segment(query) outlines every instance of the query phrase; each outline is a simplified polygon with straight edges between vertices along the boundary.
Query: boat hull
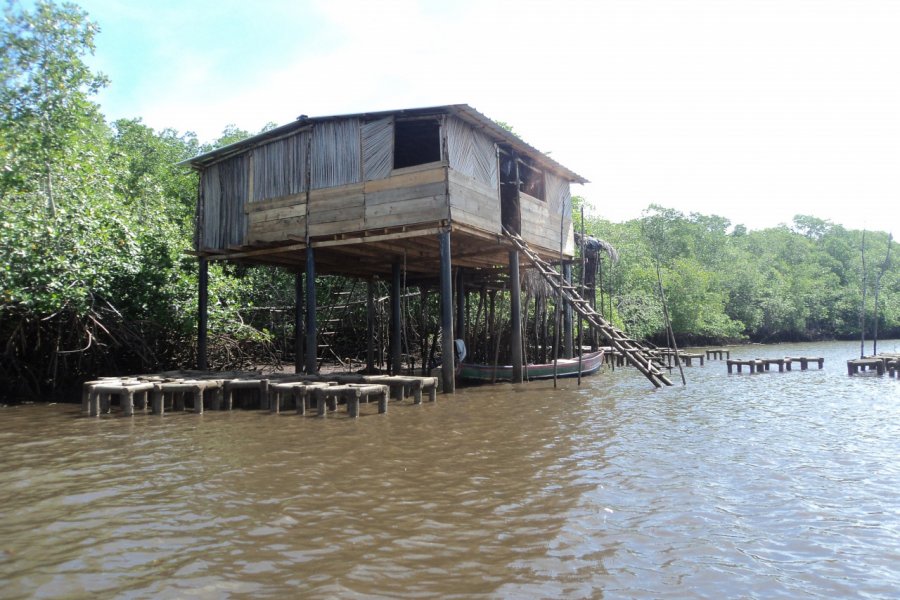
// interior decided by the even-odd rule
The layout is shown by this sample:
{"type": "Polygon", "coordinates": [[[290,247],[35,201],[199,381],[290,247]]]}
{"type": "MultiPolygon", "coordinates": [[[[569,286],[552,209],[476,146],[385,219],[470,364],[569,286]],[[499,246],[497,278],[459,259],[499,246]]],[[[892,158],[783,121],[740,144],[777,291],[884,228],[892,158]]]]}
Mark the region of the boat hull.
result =
{"type": "MultiPolygon", "coordinates": [[[[467,363],[463,363],[460,368],[459,376],[461,380],[478,382],[507,381],[512,380],[512,365],[490,365],[467,363]]],[[[554,377],[554,363],[524,365],[523,370],[523,379],[528,380],[548,379],[554,377]]],[[[581,361],[581,375],[585,376],[595,373],[603,365],[604,352],[600,351],[584,354],[581,361]]],[[[579,362],[578,358],[573,359],[560,359],[556,367],[556,377],[561,378],[578,376],[579,362]]]]}

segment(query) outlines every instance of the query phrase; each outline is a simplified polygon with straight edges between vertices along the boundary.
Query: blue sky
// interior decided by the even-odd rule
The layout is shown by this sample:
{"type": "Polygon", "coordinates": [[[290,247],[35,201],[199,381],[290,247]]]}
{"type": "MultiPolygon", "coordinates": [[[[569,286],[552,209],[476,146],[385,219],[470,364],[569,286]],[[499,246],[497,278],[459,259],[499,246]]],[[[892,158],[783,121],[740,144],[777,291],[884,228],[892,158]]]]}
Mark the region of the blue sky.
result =
{"type": "Polygon", "coordinates": [[[900,3],[892,0],[445,0],[437,3],[408,0],[261,0],[254,2],[223,0],[84,0],[79,3],[101,27],[93,64],[113,81],[100,98],[106,118],[139,117],[153,127],[196,132],[204,142],[213,139],[229,124],[256,131],[267,122],[286,123],[302,113],[313,116],[466,102],[492,118],[510,123],[524,139],[593,182],[573,190],[589,199],[591,211],[613,221],[636,217],[652,202],[690,213],[717,214],[755,229],[790,222],[795,214],[812,214],[854,228],[892,230],[899,221],[900,186],[900,3]]]}

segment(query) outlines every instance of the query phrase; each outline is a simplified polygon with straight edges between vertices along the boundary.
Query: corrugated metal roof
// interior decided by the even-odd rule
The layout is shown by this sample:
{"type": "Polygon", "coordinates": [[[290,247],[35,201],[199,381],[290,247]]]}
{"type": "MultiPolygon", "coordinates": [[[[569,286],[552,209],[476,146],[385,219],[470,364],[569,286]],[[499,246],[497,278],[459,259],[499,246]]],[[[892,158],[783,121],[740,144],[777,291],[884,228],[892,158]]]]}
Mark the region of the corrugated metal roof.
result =
{"type": "Polygon", "coordinates": [[[316,123],[349,118],[357,118],[365,120],[382,118],[390,116],[399,117],[412,117],[445,114],[450,114],[458,117],[478,128],[499,143],[507,144],[518,152],[527,155],[546,168],[572,182],[587,184],[588,180],[560,164],[499,125],[467,104],[451,105],[316,117],[300,117],[295,121],[179,163],[199,170],[230,156],[240,153],[278,138],[295,133],[316,123]]]}

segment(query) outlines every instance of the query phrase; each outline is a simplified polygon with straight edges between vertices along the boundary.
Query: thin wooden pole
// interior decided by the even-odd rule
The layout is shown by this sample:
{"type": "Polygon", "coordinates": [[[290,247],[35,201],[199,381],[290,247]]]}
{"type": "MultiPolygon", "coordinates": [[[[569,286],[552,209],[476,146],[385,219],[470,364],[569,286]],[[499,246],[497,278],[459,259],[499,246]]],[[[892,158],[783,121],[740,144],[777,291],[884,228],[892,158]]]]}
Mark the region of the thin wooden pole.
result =
{"type": "MultiPolygon", "coordinates": [[[[496,382],[496,375],[499,358],[500,337],[497,333],[497,326],[495,317],[496,299],[496,290],[491,289],[489,293],[489,338],[492,342],[494,350],[492,377],[491,383],[496,382]]],[[[490,351],[491,345],[486,350],[490,351]]]]}
{"type": "MultiPolygon", "coordinates": [[[[480,356],[479,338],[482,328],[482,324],[484,316],[486,290],[486,286],[483,285],[479,291],[479,298],[475,316],[475,321],[472,333],[470,335],[471,343],[469,351],[472,355],[474,362],[475,356],[480,356]]],[[[482,337],[481,339],[486,339],[482,337]]]]}
{"type": "MultiPolygon", "coordinates": [[[[563,324],[563,357],[569,359],[573,358],[574,353],[573,342],[573,310],[571,305],[568,301],[564,301],[563,324]]],[[[572,263],[566,262],[563,266],[563,275],[566,285],[572,285],[573,275],[572,263]]]]}
{"type": "Polygon", "coordinates": [[[428,290],[424,287],[420,287],[419,292],[420,324],[421,330],[420,336],[421,340],[421,355],[422,361],[421,376],[428,376],[428,353],[429,349],[427,313],[426,309],[428,290]]]}
{"type": "Polygon", "coordinates": [[[374,301],[375,291],[375,284],[373,280],[368,280],[367,285],[367,342],[366,365],[366,373],[375,373],[375,343],[374,339],[375,335],[375,305],[374,301]]]}
{"type": "Polygon", "coordinates": [[[663,309],[668,338],[675,353],[675,357],[676,363],[679,369],[683,385],[686,385],[686,380],[682,364],[678,352],[677,346],[672,328],[661,278],[659,259],[657,254],[656,261],[656,268],[658,279],[659,291],[663,309]]]}
{"type": "Polygon", "coordinates": [[[509,254],[511,313],[511,338],[510,342],[512,373],[512,383],[522,383],[523,379],[522,329],[521,322],[521,290],[519,270],[519,254],[517,250],[511,250],[509,254]]]}
{"type": "Polygon", "coordinates": [[[295,359],[294,363],[295,373],[301,373],[304,365],[303,344],[303,333],[304,329],[303,318],[303,295],[304,291],[303,282],[303,272],[299,271],[295,273],[295,290],[294,325],[294,343],[295,359]]]}
{"type": "Polygon", "coordinates": [[[198,329],[197,352],[197,368],[200,370],[206,370],[208,366],[207,354],[208,350],[208,260],[204,257],[200,257],[199,261],[198,286],[198,329]]]}
{"type": "Polygon", "coordinates": [[[317,318],[316,313],[317,309],[316,292],[314,248],[309,244],[306,249],[306,348],[305,357],[307,374],[316,374],[318,370],[317,359],[318,352],[317,343],[317,318]]]}
{"type": "Polygon", "coordinates": [[[402,354],[401,327],[401,266],[398,261],[394,261],[392,265],[391,310],[391,331],[389,343],[390,347],[390,371],[392,375],[400,375],[402,370],[401,359],[402,354]]]}
{"type": "MultiPolygon", "coordinates": [[[[584,279],[585,257],[584,258],[585,240],[584,215],[583,204],[580,209],[581,215],[580,257],[580,295],[583,299],[585,290],[584,279]]],[[[578,385],[581,385],[581,377],[583,357],[583,348],[582,331],[583,323],[581,314],[579,311],[577,325],[578,329],[577,332],[578,348],[577,352],[578,358],[578,373],[577,377],[578,385]]]]}
{"type": "Polygon", "coordinates": [[[880,284],[882,277],[890,266],[890,261],[891,249],[893,238],[892,233],[890,233],[887,242],[887,250],[885,259],[877,276],[875,281],[874,298],[874,312],[873,335],[873,356],[877,355],[878,329],[878,311],[880,284]]]}
{"type": "Polygon", "coordinates": [[[561,317],[563,298],[562,290],[565,283],[563,257],[563,237],[564,207],[560,217],[560,243],[559,256],[560,264],[558,276],[559,276],[559,282],[557,290],[557,300],[555,304],[553,361],[554,365],[553,372],[553,380],[554,388],[557,388],[559,350],[561,317]]]}
{"type": "Polygon", "coordinates": [[[466,311],[466,296],[464,286],[464,272],[462,268],[456,268],[456,319],[455,338],[465,340],[466,329],[465,325],[466,311]]]}
{"type": "Polygon", "coordinates": [[[860,309],[859,323],[861,332],[860,345],[860,359],[865,356],[864,348],[865,340],[865,312],[867,285],[867,271],[865,253],[865,238],[866,232],[864,229],[862,233],[861,248],[862,272],[862,301],[860,309]]]}
{"type": "Polygon", "coordinates": [[[454,354],[452,268],[450,231],[442,231],[440,235],[440,271],[441,293],[441,325],[442,347],[442,381],[444,393],[455,393],[455,358],[454,354]]]}

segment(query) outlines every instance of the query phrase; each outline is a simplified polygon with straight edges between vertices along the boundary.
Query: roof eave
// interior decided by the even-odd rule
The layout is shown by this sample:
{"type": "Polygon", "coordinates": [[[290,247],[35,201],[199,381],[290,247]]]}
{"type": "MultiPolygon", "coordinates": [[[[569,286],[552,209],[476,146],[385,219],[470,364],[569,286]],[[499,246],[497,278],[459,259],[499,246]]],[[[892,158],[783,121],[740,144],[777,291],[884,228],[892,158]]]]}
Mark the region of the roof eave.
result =
{"type": "Polygon", "coordinates": [[[318,122],[349,118],[370,119],[404,115],[453,114],[462,118],[471,124],[478,124],[491,132],[493,138],[508,144],[521,152],[536,157],[542,164],[571,182],[582,184],[589,183],[587,179],[568,169],[517,136],[501,127],[497,123],[467,104],[448,105],[328,116],[318,117],[302,117],[292,122],[197,156],[177,163],[178,166],[188,166],[199,171],[211,164],[281,136],[293,133],[318,122]]]}

